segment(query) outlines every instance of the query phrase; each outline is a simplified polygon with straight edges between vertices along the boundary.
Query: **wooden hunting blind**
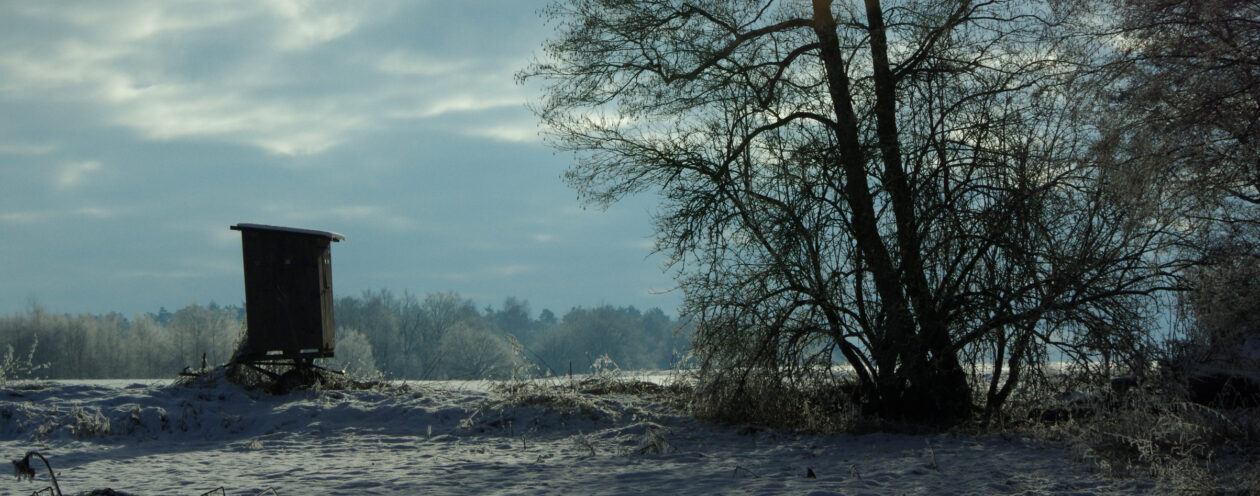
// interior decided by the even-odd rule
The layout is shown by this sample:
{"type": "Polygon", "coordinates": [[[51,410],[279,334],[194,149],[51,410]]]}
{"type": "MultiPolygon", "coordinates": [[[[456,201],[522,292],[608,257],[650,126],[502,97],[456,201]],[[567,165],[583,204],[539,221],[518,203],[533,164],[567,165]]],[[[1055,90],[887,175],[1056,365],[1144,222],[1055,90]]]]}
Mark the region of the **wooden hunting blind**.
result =
{"type": "Polygon", "coordinates": [[[247,320],[246,340],[236,360],[247,362],[258,362],[290,359],[304,361],[333,356],[335,340],[330,249],[330,243],[345,240],[344,236],[331,232],[285,227],[242,223],[230,227],[242,233],[242,242],[247,320]]]}

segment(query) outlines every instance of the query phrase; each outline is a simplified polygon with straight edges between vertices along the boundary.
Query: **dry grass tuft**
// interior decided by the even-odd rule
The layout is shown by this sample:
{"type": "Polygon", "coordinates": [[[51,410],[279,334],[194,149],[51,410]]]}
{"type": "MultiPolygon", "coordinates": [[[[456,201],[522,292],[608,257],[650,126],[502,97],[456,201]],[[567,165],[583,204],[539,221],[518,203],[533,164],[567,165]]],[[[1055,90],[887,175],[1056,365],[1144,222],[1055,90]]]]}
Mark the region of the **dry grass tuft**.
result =
{"type": "Polygon", "coordinates": [[[1198,494],[1260,494],[1260,409],[1216,409],[1187,401],[1183,393],[1174,387],[1164,386],[1133,391],[1113,403],[1100,408],[1095,414],[1041,427],[1047,435],[1067,442],[1081,459],[1088,461],[1104,473],[1114,476],[1147,475],[1176,491],[1198,494]]]}
{"type": "Polygon", "coordinates": [[[579,414],[597,418],[601,416],[603,410],[590,395],[565,385],[539,380],[522,380],[493,385],[491,389],[502,396],[489,402],[487,408],[501,410],[519,406],[535,406],[545,408],[566,414],[579,414]]]}
{"type": "Polygon", "coordinates": [[[667,387],[651,382],[638,380],[601,377],[591,377],[578,382],[576,386],[580,393],[594,395],[604,395],[617,394],[642,396],[647,395],[659,395],[667,393],[667,387]]]}
{"type": "Polygon", "coordinates": [[[605,397],[611,395],[632,396],[660,405],[678,408],[685,403],[683,391],[689,391],[675,381],[666,386],[625,376],[614,364],[579,380],[571,378],[520,378],[496,383],[490,387],[495,395],[481,406],[466,423],[468,426],[481,425],[477,418],[488,419],[492,423],[501,423],[496,417],[521,423],[533,418],[536,424],[539,412],[526,412],[521,407],[533,407],[552,414],[558,414],[562,422],[581,419],[597,422],[625,417],[643,418],[651,416],[641,402],[628,403],[605,397]]]}
{"type": "Polygon", "coordinates": [[[598,417],[604,409],[595,397],[610,395],[626,395],[652,398],[676,406],[683,404],[683,393],[690,390],[675,377],[667,386],[629,377],[623,373],[612,359],[605,355],[596,360],[591,374],[580,379],[553,377],[542,378],[530,377],[529,371],[523,371],[514,379],[500,382],[492,386],[492,391],[500,394],[501,398],[492,401],[488,406],[499,410],[516,406],[539,406],[565,413],[579,413],[598,417]]]}
{"type": "Polygon", "coordinates": [[[687,404],[688,410],[699,419],[726,424],[827,433],[850,432],[870,432],[881,427],[860,415],[860,408],[853,399],[853,385],[838,379],[820,379],[809,381],[786,381],[776,376],[753,373],[738,375],[716,374],[704,379],[694,378],[687,404]]]}

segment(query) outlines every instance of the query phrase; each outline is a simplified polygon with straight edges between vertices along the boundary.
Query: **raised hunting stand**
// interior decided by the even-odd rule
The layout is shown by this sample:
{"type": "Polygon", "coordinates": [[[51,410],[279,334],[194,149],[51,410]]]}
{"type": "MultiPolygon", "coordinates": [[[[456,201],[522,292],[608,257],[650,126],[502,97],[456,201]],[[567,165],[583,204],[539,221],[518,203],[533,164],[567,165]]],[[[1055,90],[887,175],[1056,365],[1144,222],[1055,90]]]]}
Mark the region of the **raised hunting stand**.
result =
{"type": "Polygon", "coordinates": [[[263,369],[259,365],[287,365],[302,374],[314,368],[313,359],[334,357],[335,335],[331,270],[330,243],[346,239],[338,233],[296,228],[242,223],[230,227],[242,233],[247,323],[246,338],[232,362],[246,365],[276,378],[276,373],[263,369]]]}

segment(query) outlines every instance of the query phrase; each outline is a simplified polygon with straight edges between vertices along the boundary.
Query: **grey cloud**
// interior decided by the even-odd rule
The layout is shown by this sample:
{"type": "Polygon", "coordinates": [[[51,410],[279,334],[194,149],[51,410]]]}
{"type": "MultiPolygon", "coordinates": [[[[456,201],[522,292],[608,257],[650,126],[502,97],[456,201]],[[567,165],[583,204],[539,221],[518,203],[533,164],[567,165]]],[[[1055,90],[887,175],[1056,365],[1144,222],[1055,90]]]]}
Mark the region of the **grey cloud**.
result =
{"type": "MultiPolygon", "coordinates": [[[[524,104],[527,95],[511,83],[512,67],[503,61],[522,57],[521,53],[477,55],[488,43],[468,43],[420,51],[413,47],[438,44],[431,29],[402,32],[397,23],[446,12],[432,5],[414,4],[307,3],[277,1],[258,4],[243,2],[206,12],[204,8],[163,2],[120,4],[114,2],[77,4],[64,12],[48,9],[22,9],[20,14],[62,27],[51,36],[25,38],[25,50],[12,50],[0,56],[7,89],[30,97],[69,100],[100,107],[106,123],[124,126],[151,140],[202,138],[252,145],[277,155],[316,155],[396,118],[427,118],[455,112],[524,104]],[[378,31],[400,33],[399,40],[374,36],[378,31]]],[[[452,17],[463,20],[442,27],[441,33],[463,32],[461,25],[486,20],[460,14],[452,17]]],[[[501,126],[481,133],[492,137],[517,136],[501,126]]],[[[529,46],[516,45],[523,53],[529,46]]]]}

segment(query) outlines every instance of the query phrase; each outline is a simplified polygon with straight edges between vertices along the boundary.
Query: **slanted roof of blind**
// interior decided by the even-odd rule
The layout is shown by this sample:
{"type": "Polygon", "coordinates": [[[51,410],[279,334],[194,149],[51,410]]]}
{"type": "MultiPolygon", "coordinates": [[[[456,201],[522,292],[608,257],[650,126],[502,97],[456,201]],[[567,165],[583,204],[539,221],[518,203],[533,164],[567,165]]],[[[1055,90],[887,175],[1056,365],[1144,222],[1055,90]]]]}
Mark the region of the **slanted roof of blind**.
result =
{"type": "Polygon", "coordinates": [[[328,239],[334,242],[343,241],[346,237],[338,233],[325,231],[297,228],[267,225],[247,223],[240,223],[231,227],[232,230],[244,231],[246,230],[276,232],[282,233],[320,237],[328,239]]]}

